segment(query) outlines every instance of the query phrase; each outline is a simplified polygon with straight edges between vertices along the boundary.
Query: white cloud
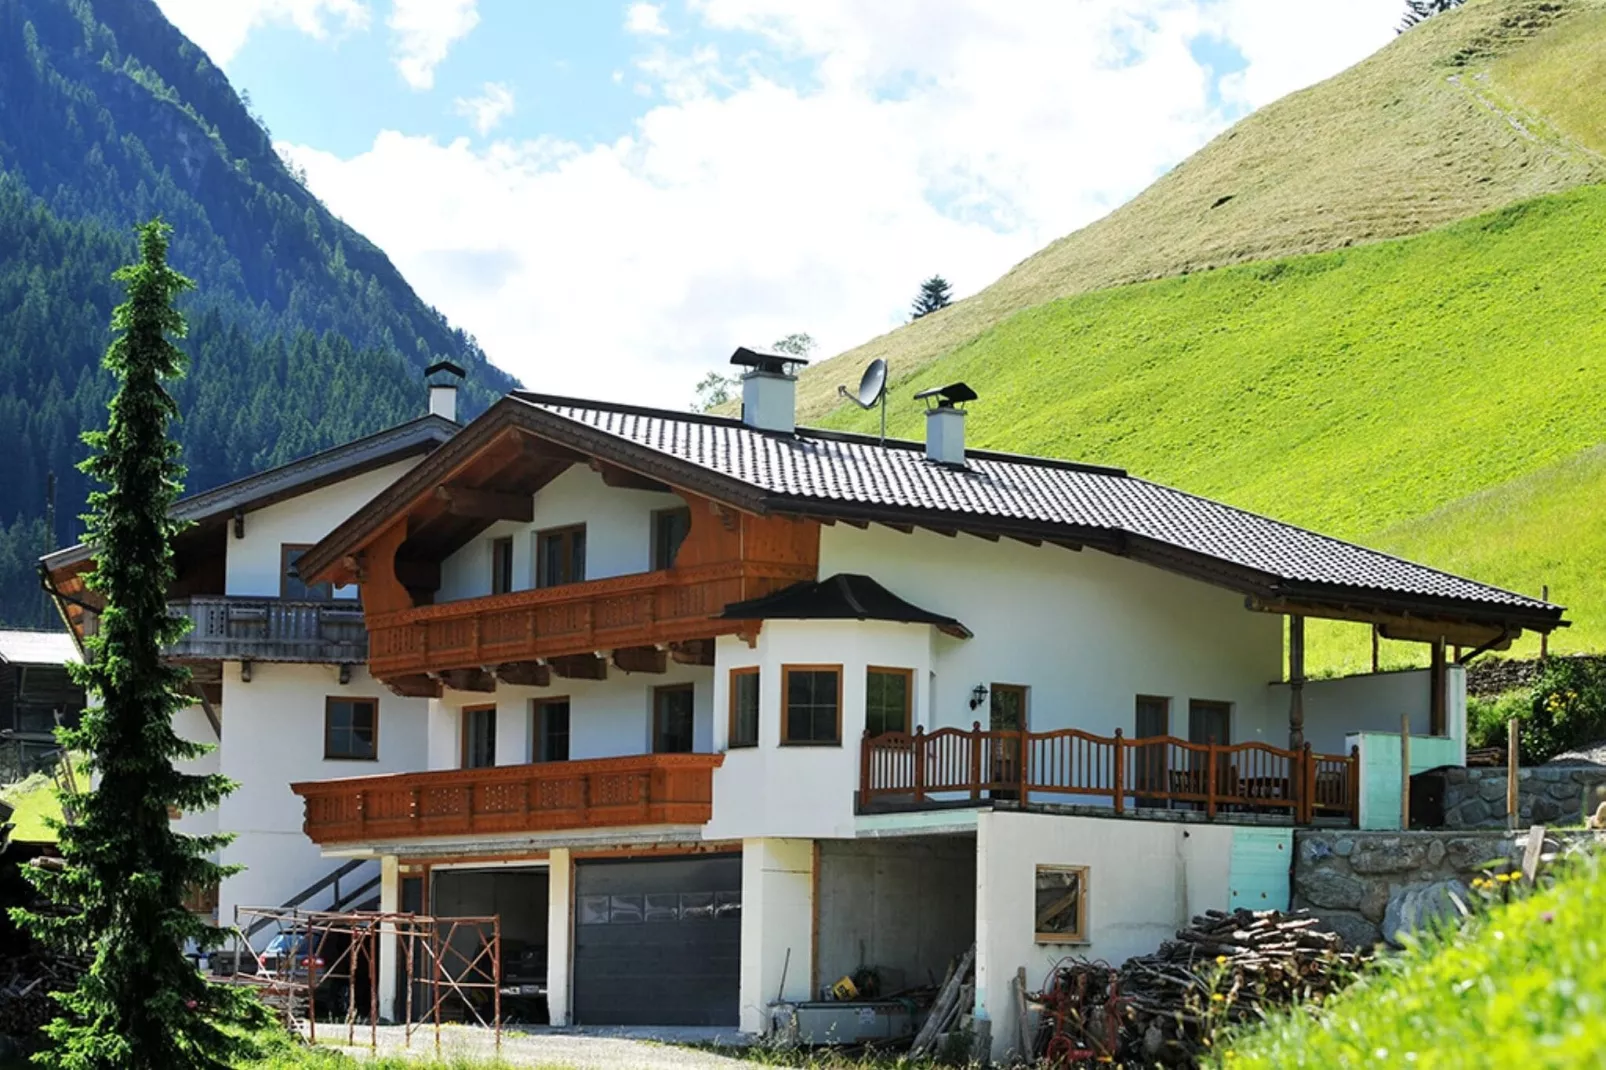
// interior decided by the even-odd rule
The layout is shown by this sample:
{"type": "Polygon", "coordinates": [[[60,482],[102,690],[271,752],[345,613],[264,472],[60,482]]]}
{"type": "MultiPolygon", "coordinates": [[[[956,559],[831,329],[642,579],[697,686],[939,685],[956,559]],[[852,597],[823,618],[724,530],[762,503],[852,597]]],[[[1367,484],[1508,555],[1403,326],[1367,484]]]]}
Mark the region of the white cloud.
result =
{"type": "Polygon", "coordinates": [[[405,81],[414,89],[425,90],[433,88],[435,68],[445,59],[452,45],[472,31],[478,23],[477,0],[393,0],[391,13],[386,22],[393,34],[393,61],[405,81]]]}
{"type": "Polygon", "coordinates": [[[317,39],[324,39],[332,32],[359,31],[369,26],[370,12],[364,0],[156,0],[164,15],[221,66],[226,66],[243,46],[252,31],[259,27],[275,23],[286,23],[317,39]]]}
{"type": "Polygon", "coordinates": [[[666,35],[669,31],[662,21],[660,5],[651,3],[642,2],[631,4],[626,11],[625,29],[631,33],[641,35],[666,35]]]}
{"type": "Polygon", "coordinates": [[[824,0],[699,0],[692,9],[707,28],[757,35],[758,45],[742,53],[740,36],[669,49],[657,40],[638,61],[631,80],[651,85],[654,101],[628,136],[602,145],[543,139],[485,146],[386,132],[351,160],[287,145],[326,202],[385,249],[423,296],[482,342],[492,359],[537,389],[679,405],[690,399],[692,383],[739,344],[766,344],[791,331],[808,331],[831,354],[901,323],[920,280],[940,272],[963,294],[977,290],[1039,247],[1117,206],[1228,123],[1191,48],[1203,34],[1225,35],[1249,61],[1228,100],[1256,101],[1334,73],[1391,38],[1396,0],[1327,0],[1322,17],[1260,16],[1268,0],[1105,0],[1026,3],[824,0]]]}
{"type": "Polygon", "coordinates": [[[506,84],[486,82],[479,96],[468,98],[458,97],[454,102],[456,113],[467,118],[480,135],[486,135],[506,118],[512,115],[515,107],[513,89],[506,84]]]}

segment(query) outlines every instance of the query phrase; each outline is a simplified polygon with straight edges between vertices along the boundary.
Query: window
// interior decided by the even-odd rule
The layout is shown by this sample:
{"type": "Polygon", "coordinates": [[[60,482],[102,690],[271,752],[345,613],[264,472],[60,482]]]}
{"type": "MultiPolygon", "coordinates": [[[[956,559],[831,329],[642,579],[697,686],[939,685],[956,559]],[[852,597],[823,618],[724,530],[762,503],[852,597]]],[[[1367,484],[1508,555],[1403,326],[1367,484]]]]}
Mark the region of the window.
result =
{"type": "Polygon", "coordinates": [[[652,570],[661,570],[671,568],[680,547],[689,533],[691,521],[690,508],[682,507],[657,511],[652,514],[652,570]]]}
{"type": "Polygon", "coordinates": [[[326,697],[324,732],[324,758],[332,760],[377,760],[377,722],[378,700],[371,698],[326,697]]]}
{"type": "Polygon", "coordinates": [[[585,577],[585,557],[586,533],[584,525],[541,531],[537,536],[536,578],[538,587],[550,587],[583,581],[585,577]]]}
{"type": "Polygon", "coordinates": [[[912,692],[912,670],[871,667],[867,672],[866,685],[866,730],[871,737],[890,732],[906,733],[909,729],[912,692]]]}
{"type": "Polygon", "coordinates": [[[1035,874],[1035,937],[1038,942],[1053,943],[1087,943],[1087,909],[1088,867],[1038,865],[1035,874]]]}
{"type": "Polygon", "coordinates": [[[491,595],[510,593],[512,586],[513,539],[509,536],[496,538],[491,541],[491,595]]]}
{"type": "MultiPolygon", "coordinates": [[[[1162,792],[1166,790],[1168,745],[1162,742],[1139,745],[1134,752],[1134,782],[1138,791],[1162,792]]],[[[1134,737],[1139,740],[1169,736],[1170,699],[1163,697],[1140,695],[1136,699],[1134,737]]],[[[1139,805],[1150,805],[1149,801],[1140,795],[1139,805]]]]}
{"type": "Polygon", "coordinates": [[[462,768],[493,767],[496,763],[496,708],[492,706],[464,707],[461,713],[462,723],[462,768]]]}
{"type": "Polygon", "coordinates": [[[728,746],[733,748],[757,746],[758,742],[759,710],[759,669],[755,667],[730,670],[730,717],[728,746]]]}
{"type": "Polygon", "coordinates": [[[570,703],[568,698],[538,699],[534,705],[535,727],[535,760],[541,762],[569,760],[570,720],[570,703]]]}
{"type": "Polygon", "coordinates": [[[329,583],[306,585],[295,570],[298,560],[311,546],[304,544],[281,544],[280,599],[299,601],[326,601],[331,599],[333,593],[329,583]]]}
{"type": "Polygon", "coordinates": [[[653,695],[653,726],[652,753],[690,753],[693,747],[694,709],[694,689],[692,684],[655,687],[653,695]]]}
{"type": "Polygon", "coordinates": [[[1189,741],[1198,744],[1212,743],[1222,745],[1230,743],[1230,703],[1194,699],[1189,702],[1189,741]]]}
{"type": "Polygon", "coordinates": [[[783,693],[782,744],[840,744],[841,666],[783,666],[783,693]]]}

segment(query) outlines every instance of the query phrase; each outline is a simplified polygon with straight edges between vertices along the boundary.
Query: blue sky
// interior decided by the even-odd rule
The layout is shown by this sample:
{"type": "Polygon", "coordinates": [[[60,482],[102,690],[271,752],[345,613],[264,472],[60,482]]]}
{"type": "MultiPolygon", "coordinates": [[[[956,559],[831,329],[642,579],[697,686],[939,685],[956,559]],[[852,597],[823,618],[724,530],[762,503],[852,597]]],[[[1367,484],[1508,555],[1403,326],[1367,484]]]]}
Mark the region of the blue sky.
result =
{"type": "Polygon", "coordinates": [[[762,345],[796,330],[810,333],[825,357],[899,325],[921,278],[941,272],[962,296],[977,291],[1036,249],[1117,206],[1250,109],[1347,67],[1392,39],[1399,0],[796,0],[678,0],[622,3],[503,0],[157,0],[167,14],[218,62],[268,123],[283,154],[305,169],[315,194],[386,250],[422,296],[479,339],[493,360],[536,388],[671,404],[685,403],[696,380],[739,344],[762,345]]]}

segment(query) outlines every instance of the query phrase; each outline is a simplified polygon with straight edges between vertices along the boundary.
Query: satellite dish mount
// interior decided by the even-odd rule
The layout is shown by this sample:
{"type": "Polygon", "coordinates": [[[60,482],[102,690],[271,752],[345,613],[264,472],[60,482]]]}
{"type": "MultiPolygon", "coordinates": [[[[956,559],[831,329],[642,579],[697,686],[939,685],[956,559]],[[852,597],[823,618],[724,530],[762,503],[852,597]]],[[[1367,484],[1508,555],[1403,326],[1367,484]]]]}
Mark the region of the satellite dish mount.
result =
{"type": "Polygon", "coordinates": [[[886,397],[887,365],[885,360],[879,358],[872,361],[866,368],[856,392],[850,393],[844,385],[839,385],[838,390],[839,395],[852,401],[862,409],[867,410],[880,406],[880,440],[883,445],[886,439],[886,397]]]}

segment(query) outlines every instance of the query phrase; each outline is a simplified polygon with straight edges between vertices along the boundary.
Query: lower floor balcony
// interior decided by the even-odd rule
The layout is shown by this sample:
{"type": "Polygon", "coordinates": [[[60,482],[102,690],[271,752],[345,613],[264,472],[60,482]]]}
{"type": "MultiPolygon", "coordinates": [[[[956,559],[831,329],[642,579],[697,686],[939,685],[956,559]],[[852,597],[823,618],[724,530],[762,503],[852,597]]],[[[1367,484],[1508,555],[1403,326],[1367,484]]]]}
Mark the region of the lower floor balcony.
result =
{"type": "Polygon", "coordinates": [[[676,753],[431,771],[296,783],[290,787],[305,800],[304,832],[320,845],[428,837],[473,836],[660,825],[701,825],[711,818],[713,771],[723,760],[721,755],[676,753]]]}
{"type": "Polygon", "coordinates": [[[1109,738],[1070,728],[1044,732],[984,730],[979,724],[969,730],[953,728],[867,736],[861,743],[858,805],[861,812],[930,808],[986,801],[1088,803],[1109,807],[1118,815],[1136,808],[1200,810],[1209,819],[1221,814],[1278,813],[1301,825],[1322,817],[1358,822],[1360,755],[1336,755],[1284,749],[1257,742],[1230,744],[1194,743],[1170,736],[1126,738],[1119,729],[1109,738]]]}

